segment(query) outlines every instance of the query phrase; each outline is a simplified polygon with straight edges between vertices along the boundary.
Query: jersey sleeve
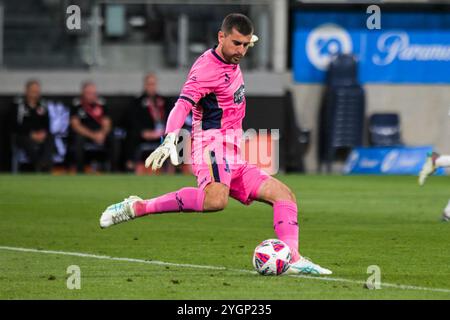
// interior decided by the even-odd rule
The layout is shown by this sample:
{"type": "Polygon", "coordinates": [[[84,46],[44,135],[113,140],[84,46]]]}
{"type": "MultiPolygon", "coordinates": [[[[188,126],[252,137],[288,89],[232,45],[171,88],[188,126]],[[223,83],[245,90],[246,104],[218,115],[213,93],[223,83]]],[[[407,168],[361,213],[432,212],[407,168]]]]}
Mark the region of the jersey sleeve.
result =
{"type": "Polygon", "coordinates": [[[181,91],[179,98],[184,99],[191,103],[193,106],[197,104],[199,100],[210,93],[214,91],[217,84],[217,72],[214,72],[215,68],[211,68],[207,65],[202,63],[201,58],[192,68],[184,85],[181,91]]]}
{"type": "Polygon", "coordinates": [[[180,97],[175,104],[174,108],[170,111],[166,125],[165,135],[172,132],[178,134],[179,130],[183,127],[185,120],[187,116],[190,112],[193,106],[189,101],[180,97]]]}
{"type": "Polygon", "coordinates": [[[179,97],[174,107],[171,111],[168,118],[166,128],[166,133],[177,132],[183,127],[186,118],[194,106],[196,106],[200,99],[201,99],[210,93],[214,91],[217,85],[217,73],[213,72],[214,68],[208,68],[208,66],[202,63],[202,59],[199,59],[192,68],[182,89],[179,97]]]}

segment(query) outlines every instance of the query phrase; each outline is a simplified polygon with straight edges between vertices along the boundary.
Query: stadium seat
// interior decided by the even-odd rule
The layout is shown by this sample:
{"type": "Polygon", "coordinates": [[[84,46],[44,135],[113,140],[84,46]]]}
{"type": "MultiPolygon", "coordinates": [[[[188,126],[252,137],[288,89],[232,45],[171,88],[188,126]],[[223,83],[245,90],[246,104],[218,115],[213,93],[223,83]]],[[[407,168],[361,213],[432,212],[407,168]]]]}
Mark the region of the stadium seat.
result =
{"type": "Polygon", "coordinates": [[[400,119],[398,114],[394,113],[375,113],[370,116],[369,121],[369,141],[371,146],[397,146],[402,145],[401,136],[400,123],[400,119]]]}
{"type": "Polygon", "coordinates": [[[288,144],[289,148],[282,148],[285,152],[284,165],[286,172],[306,172],[304,161],[304,157],[308,149],[310,142],[310,130],[299,127],[296,120],[296,116],[293,103],[292,95],[290,91],[286,91],[284,99],[284,109],[285,107],[284,120],[285,124],[284,133],[281,138],[283,146],[288,144]]]}
{"type": "Polygon", "coordinates": [[[323,164],[326,164],[327,172],[331,172],[331,166],[336,156],[338,150],[342,150],[349,152],[352,148],[363,144],[364,117],[365,115],[365,93],[357,78],[357,63],[355,58],[351,55],[345,54],[340,54],[330,64],[329,70],[327,76],[327,84],[320,114],[320,120],[319,168],[321,172],[323,164]]]}
{"type": "Polygon", "coordinates": [[[349,54],[341,54],[336,57],[331,63],[327,75],[327,84],[330,86],[358,86],[357,69],[357,64],[355,59],[353,55],[349,54]]]}

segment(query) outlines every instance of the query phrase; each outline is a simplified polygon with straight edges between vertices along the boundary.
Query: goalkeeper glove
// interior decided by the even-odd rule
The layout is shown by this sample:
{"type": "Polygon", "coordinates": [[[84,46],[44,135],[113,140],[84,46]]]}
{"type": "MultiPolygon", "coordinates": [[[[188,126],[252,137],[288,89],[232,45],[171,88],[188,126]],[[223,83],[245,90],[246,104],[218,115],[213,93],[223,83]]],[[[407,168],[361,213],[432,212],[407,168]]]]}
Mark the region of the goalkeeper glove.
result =
{"type": "Polygon", "coordinates": [[[166,159],[170,156],[171,163],[176,166],[180,164],[177,150],[176,146],[177,140],[177,135],[174,133],[168,133],[165,138],[162,144],[155,150],[149,155],[145,161],[145,167],[147,168],[151,166],[153,171],[157,170],[157,169],[161,168],[166,159]]]}

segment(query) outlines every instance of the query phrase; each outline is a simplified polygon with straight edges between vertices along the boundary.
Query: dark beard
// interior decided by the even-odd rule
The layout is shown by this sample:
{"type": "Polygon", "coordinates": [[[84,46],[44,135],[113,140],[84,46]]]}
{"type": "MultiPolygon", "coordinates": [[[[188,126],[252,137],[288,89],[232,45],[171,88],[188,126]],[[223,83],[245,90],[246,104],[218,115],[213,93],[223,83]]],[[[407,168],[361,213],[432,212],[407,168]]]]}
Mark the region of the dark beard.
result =
{"type": "Polygon", "coordinates": [[[233,58],[237,56],[230,56],[225,54],[223,50],[223,48],[221,51],[222,55],[227,63],[234,64],[239,64],[240,60],[242,57],[236,62],[233,61],[233,58]]]}

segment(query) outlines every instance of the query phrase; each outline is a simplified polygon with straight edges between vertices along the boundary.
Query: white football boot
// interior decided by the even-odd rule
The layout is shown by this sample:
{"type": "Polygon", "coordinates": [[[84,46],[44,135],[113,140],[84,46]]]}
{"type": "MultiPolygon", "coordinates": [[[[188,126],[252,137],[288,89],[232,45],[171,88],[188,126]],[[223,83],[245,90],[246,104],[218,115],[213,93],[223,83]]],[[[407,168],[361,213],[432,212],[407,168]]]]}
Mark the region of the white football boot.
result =
{"type": "Polygon", "coordinates": [[[119,203],[113,204],[107,207],[107,208],[102,214],[100,218],[100,228],[106,228],[116,224],[118,224],[135,218],[135,213],[133,208],[133,204],[137,201],[142,201],[142,199],[136,196],[130,196],[123,201],[119,203]]]}
{"type": "Polygon", "coordinates": [[[421,170],[419,174],[419,178],[418,181],[420,186],[423,186],[428,176],[429,176],[434,173],[436,169],[435,162],[436,158],[440,156],[436,153],[434,152],[430,153],[432,152],[428,153],[426,161],[421,170]]]}
{"type": "Polygon", "coordinates": [[[295,274],[299,275],[300,274],[324,275],[328,275],[332,274],[332,271],[315,264],[307,258],[303,257],[299,257],[301,258],[296,262],[290,264],[289,268],[286,273],[291,275],[295,274]]]}

